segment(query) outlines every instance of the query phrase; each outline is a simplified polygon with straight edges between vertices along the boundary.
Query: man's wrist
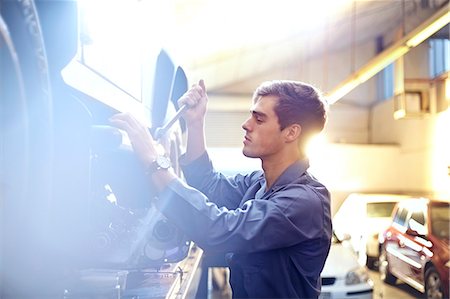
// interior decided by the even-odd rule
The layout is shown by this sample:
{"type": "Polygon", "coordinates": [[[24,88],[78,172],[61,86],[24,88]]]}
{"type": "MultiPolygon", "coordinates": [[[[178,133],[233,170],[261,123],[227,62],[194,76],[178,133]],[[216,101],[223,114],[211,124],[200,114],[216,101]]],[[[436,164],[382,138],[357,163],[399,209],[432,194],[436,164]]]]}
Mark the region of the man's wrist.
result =
{"type": "Polygon", "coordinates": [[[160,155],[153,159],[153,160],[146,168],[146,172],[145,170],[146,175],[150,176],[159,171],[167,171],[172,165],[170,161],[166,156],[160,155]]]}
{"type": "Polygon", "coordinates": [[[187,129],[190,130],[203,130],[205,122],[203,119],[202,120],[198,120],[190,122],[186,122],[187,129]]]}
{"type": "Polygon", "coordinates": [[[177,178],[177,177],[174,173],[172,168],[168,168],[170,169],[161,170],[153,172],[150,176],[149,176],[152,182],[152,185],[157,193],[162,192],[170,183],[171,182],[177,178]]]}

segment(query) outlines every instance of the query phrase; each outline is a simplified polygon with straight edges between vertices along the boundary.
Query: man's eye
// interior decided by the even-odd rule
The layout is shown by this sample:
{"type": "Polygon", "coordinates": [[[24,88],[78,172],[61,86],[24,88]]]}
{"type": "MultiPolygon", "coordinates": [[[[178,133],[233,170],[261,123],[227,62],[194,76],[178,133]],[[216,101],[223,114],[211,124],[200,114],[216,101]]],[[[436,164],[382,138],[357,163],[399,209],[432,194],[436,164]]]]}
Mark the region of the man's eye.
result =
{"type": "Polygon", "coordinates": [[[256,118],[256,120],[258,123],[262,123],[263,121],[264,120],[260,118],[256,118]]]}

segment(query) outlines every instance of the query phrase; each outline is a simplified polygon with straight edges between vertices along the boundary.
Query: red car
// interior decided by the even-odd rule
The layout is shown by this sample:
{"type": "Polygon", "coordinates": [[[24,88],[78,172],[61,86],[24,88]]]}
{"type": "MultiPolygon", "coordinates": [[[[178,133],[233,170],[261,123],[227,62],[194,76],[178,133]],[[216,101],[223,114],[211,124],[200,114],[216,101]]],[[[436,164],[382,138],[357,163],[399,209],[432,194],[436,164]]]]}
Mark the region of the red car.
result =
{"type": "Polygon", "coordinates": [[[424,293],[426,298],[449,298],[449,272],[450,268],[449,253],[450,202],[422,198],[399,202],[393,210],[393,220],[389,228],[379,237],[380,245],[379,271],[384,282],[394,284],[398,279],[424,293]]]}

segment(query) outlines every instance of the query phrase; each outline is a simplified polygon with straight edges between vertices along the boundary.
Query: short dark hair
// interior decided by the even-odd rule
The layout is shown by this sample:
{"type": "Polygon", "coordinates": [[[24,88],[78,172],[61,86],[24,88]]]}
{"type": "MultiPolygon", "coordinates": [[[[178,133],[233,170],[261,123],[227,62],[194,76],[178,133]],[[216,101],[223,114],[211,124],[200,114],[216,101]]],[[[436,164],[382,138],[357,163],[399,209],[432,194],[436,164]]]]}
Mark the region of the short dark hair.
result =
{"type": "Polygon", "coordinates": [[[254,102],[263,96],[274,96],[278,97],[278,102],[275,108],[275,112],[278,118],[281,130],[292,124],[299,124],[302,128],[302,135],[307,139],[310,135],[321,132],[325,125],[327,118],[327,105],[320,91],[316,88],[309,84],[297,81],[284,80],[264,81],[255,91],[253,97],[254,102]]]}

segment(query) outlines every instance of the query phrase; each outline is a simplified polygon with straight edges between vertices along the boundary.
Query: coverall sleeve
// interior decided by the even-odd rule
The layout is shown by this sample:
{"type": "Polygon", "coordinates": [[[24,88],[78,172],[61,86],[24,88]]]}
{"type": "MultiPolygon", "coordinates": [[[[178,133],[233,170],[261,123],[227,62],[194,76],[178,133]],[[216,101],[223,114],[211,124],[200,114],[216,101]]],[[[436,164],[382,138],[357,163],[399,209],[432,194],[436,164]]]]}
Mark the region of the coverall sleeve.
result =
{"type": "Polygon", "coordinates": [[[263,172],[255,172],[245,175],[238,174],[234,176],[226,176],[216,171],[206,151],[204,154],[194,161],[188,164],[183,164],[183,156],[181,157],[180,162],[186,180],[189,185],[199,190],[208,197],[210,201],[214,202],[218,207],[225,207],[229,209],[234,209],[238,207],[250,185],[256,176],[261,176],[263,172]]]}
{"type": "Polygon", "coordinates": [[[268,200],[249,200],[240,208],[233,210],[218,206],[208,200],[204,194],[190,187],[180,180],[176,179],[169,184],[159,196],[156,204],[163,214],[183,231],[202,248],[209,251],[245,253],[268,250],[292,246],[306,240],[321,237],[323,230],[323,211],[319,194],[306,186],[300,185],[293,185],[281,190],[268,200]]]}

